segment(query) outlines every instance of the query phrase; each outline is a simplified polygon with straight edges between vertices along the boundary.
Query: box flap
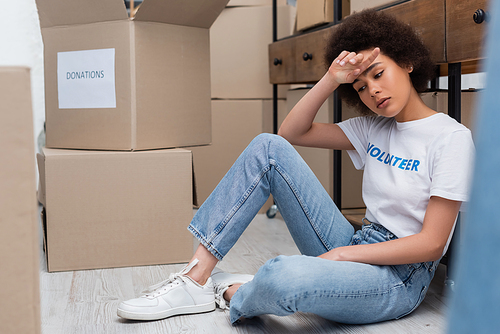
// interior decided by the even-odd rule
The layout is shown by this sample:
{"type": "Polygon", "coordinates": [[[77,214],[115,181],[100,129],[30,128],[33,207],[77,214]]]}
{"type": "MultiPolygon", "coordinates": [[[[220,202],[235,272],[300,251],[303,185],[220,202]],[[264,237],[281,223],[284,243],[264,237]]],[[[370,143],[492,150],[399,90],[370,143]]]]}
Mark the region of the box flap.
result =
{"type": "Polygon", "coordinates": [[[40,24],[42,28],[57,26],[81,24],[127,19],[128,15],[123,0],[87,0],[83,1],[79,0],[36,0],[40,20],[40,24]]]}
{"type": "Polygon", "coordinates": [[[225,7],[229,0],[171,0],[167,1],[163,0],[144,0],[136,14],[133,20],[142,21],[149,21],[204,28],[210,28],[210,27],[225,7]]]}

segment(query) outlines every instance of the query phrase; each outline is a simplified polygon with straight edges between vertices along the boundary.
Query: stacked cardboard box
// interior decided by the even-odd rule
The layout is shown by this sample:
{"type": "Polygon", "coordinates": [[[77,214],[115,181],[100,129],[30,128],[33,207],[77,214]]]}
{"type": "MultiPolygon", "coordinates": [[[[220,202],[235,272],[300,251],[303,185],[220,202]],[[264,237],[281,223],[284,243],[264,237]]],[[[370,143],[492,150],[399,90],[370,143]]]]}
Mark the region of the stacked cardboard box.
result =
{"type": "Polygon", "coordinates": [[[122,0],[92,0],[83,2],[79,0],[37,0],[45,50],[45,70],[47,145],[51,147],[64,148],[116,150],[137,150],[210,144],[210,60],[209,28],[229,0],[205,1],[181,1],[145,0],[133,19],[129,19],[122,0]]]}
{"type": "Polygon", "coordinates": [[[210,46],[209,29],[229,0],[206,1],[202,0],[182,1],[144,0],[133,19],[129,18],[123,0],[37,0],[44,44],[46,105],[46,147],[38,158],[41,181],[39,200],[44,204],[45,242],[49,271],[57,271],[183,262],[190,260],[193,251],[192,237],[186,228],[192,218],[192,152],[178,147],[205,145],[211,142],[210,46]]]}
{"type": "Polygon", "coordinates": [[[2,161],[0,168],[0,264],[1,271],[0,280],[0,333],[40,333],[39,257],[39,228],[37,216],[36,189],[36,176],[34,154],[33,121],[31,99],[30,72],[28,68],[10,67],[1,67],[0,72],[0,98],[2,102],[0,113],[0,154],[2,161]]]}
{"type": "Polygon", "coordinates": [[[186,228],[192,218],[192,164],[190,151],[182,149],[124,152],[50,149],[44,148],[39,160],[41,185],[38,197],[45,208],[45,241],[48,267],[49,271],[75,270],[185,262],[191,258],[193,247],[192,238],[186,228]]]}
{"type": "MultiPolygon", "coordinates": [[[[212,84],[212,142],[211,146],[192,148],[198,201],[201,205],[247,145],[254,137],[263,132],[272,132],[272,108],[273,86],[269,82],[268,57],[268,46],[272,41],[272,0],[251,1],[247,0],[231,0],[210,29],[212,84]]],[[[289,36],[293,30],[295,7],[287,5],[285,0],[278,0],[278,38],[289,36]]],[[[284,108],[287,86],[279,86],[279,108],[284,108]]],[[[262,213],[273,203],[270,199],[262,208],[262,213]]]]}
{"type": "MultiPolygon", "coordinates": [[[[271,99],[273,95],[272,85],[269,81],[268,56],[268,46],[272,41],[272,11],[271,0],[267,0],[267,5],[256,6],[244,5],[233,7],[226,7],[210,29],[210,38],[211,48],[210,52],[212,73],[211,78],[213,99],[271,99]]],[[[278,38],[283,38],[292,34],[295,12],[295,7],[287,5],[282,5],[277,7],[278,38]]],[[[279,88],[279,98],[285,98],[288,87],[282,84],[279,88]]],[[[250,5],[253,1],[247,1],[250,5]]]]}

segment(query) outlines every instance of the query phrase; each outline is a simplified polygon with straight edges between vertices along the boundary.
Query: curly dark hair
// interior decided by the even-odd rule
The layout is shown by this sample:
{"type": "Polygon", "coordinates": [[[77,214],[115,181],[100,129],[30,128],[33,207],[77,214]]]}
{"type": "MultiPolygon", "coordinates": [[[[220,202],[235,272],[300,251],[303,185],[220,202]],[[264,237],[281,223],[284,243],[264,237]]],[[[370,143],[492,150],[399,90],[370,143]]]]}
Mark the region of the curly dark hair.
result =
{"type": "MultiPolygon", "coordinates": [[[[384,55],[389,57],[402,67],[413,66],[413,70],[410,74],[410,78],[414,87],[419,94],[427,89],[428,82],[436,76],[436,66],[431,58],[429,49],[425,46],[415,29],[391,16],[386,13],[369,9],[354,14],[345,18],[340,24],[336,26],[330,37],[325,50],[325,60],[327,68],[342,51],[358,52],[378,47],[384,55]]],[[[361,114],[368,115],[373,113],[361,100],[351,84],[343,84],[338,87],[339,97],[349,105],[356,107],[361,114]]]]}

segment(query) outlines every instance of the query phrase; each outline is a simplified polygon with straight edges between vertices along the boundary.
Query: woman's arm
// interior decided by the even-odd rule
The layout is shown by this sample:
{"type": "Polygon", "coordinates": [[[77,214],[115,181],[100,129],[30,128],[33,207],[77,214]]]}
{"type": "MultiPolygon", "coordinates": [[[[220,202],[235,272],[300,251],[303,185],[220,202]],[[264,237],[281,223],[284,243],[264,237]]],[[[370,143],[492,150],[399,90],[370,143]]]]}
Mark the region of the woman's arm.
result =
{"type": "Polygon", "coordinates": [[[461,202],[445,199],[440,197],[432,196],[429,201],[426,211],[421,232],[417,234],[402,238],[380,243],[364,245],[356,245],[336,248],[319,256],[322,258],[339,261],[350,261],[378,265],[393,265],[435,261],[441,258],[445,246],[452,229],[460,208],[461,202]]]}
{"type": "Polygon", "coordinates": [[[336,124],[312,123],[320,107],[340,84],[352,82],[369,66],[378,55],[380,50],[376,47],[369,57],[365,59],[362,54],[351,53],[344,51],[336,58],[325,75],[294,107],[283,122],[279,130],[278,134],[287,139],[290,143],[303,146],[321,147],[335,149],[353,149],[353,147],[341,129],[336,124]]]}

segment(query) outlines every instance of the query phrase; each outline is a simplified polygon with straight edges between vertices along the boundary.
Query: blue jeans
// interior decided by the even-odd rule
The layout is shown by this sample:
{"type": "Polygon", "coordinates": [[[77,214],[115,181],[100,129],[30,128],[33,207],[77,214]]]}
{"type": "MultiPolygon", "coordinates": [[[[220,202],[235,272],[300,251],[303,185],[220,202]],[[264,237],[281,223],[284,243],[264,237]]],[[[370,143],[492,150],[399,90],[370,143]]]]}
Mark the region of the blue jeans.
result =
{"type": "Polygon", "coordinates": [[[284,139],[275,135],[261,134],[251,142],[196,214],[188,228],[215,257],[221,260],[236,242],[271,194],[292,236],[302,255],[292,256],[280,256],[265,263],[259,270],[252,281],[242,285],[234,295],[230,304],[230,317],[233,324],[241,317],[249,318],[264,314],[288,315],[298,311],[313,313],[331,320],[344,323],[370,323],[399,318],[409,313],[417,307],[423,299],[433,276],[437,262],[392,266],[380,266],[351,262],[337,262],[316,257],[336,247],[357,244],[376,243],[398,238],[379,224],[368,224],[355,233],[352,226],[341,213],[313,173],[293,147],[284,139]]]}

